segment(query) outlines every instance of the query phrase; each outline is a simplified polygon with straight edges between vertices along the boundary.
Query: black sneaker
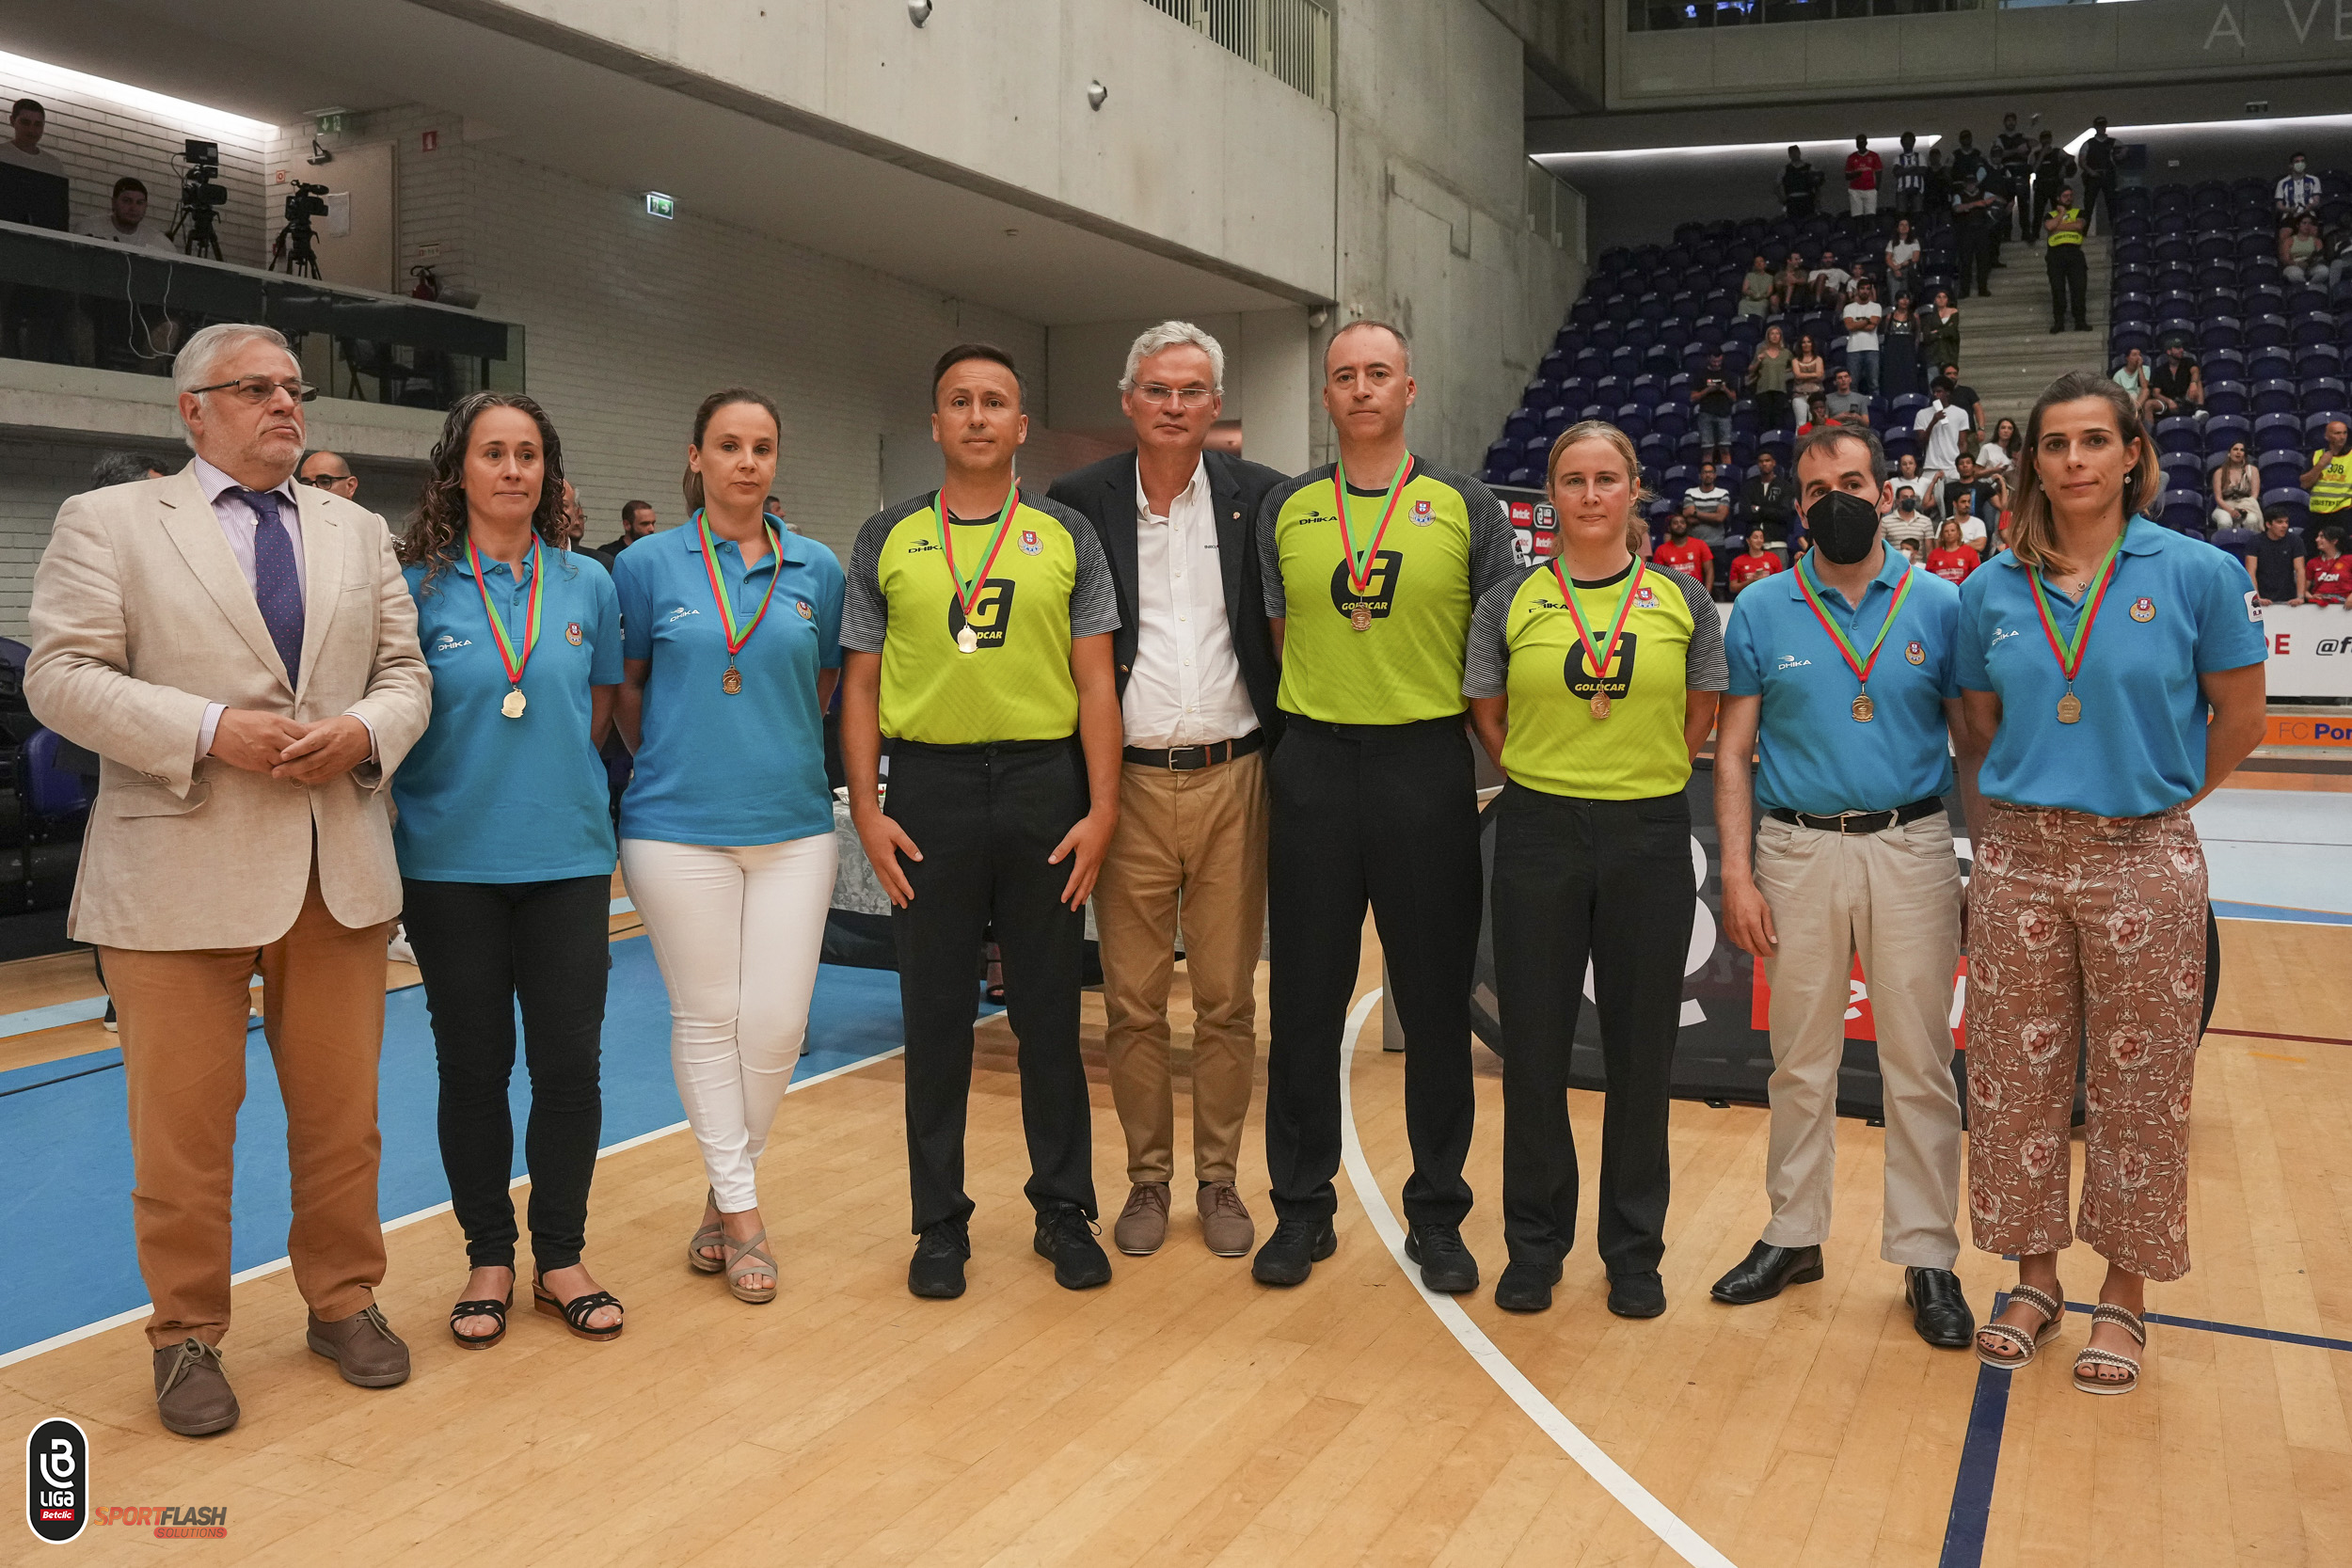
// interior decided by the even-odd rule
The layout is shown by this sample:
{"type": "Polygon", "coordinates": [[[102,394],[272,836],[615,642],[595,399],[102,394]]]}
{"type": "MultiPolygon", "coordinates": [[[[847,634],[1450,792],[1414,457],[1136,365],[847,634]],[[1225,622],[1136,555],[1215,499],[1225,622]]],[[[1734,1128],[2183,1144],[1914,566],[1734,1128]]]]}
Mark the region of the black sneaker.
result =
{"type": "Polygon", "coordinates": [[[1528,1313],[1549,1310],[1552,1304],[1554,1288],[1562,1277],[1562,1264],[1556,1260],[1549,1265],[1513,1261],[1507,1264],[1494,1292],[1495,1306],[1506,1311],[1528,1313]]]}
{"type": "Polygon", "coordinates": [[[966,1226],[960,1221],[943,1221],[927,1227],[921,1232],[908,1272],[908,1289],[916,1297],[949,1299],[960,1297],[965,1291],[964,1264],[970,1254],[966,1226]]]}
{"type": "Polygon", "coordinates": [[[1616,1316],[1638,1319],[1655,1318],[1664,1313],[1666,1303],[1661,1276],[1655,1271],[1638,1274],[1612,1275],[1607,1301],[1608,1310],[1616,1316]]]}
{"type": "Polygon", "coordinates": [[[1460,1295],[1476,1290],[1479,1283],[1478,1264],[1462,1241],[1457,1226],[1415,1226],[1408,1233],[1405,1246],[1406,1258],[1421,1266],[1423,1285],[1432,1291],[1460,1295]]]}
{"type": "Polygon", "coordinates": [[[1336,1249],[1336,1233],[1329,1219],[1287,1219],[1279,1221],[1268,1240],[1257,1252],[1251,1264],[1252,1276],[1262,1283],[1279,1286],[1296,1286],[1309,1278],[1313,1263],[1329,1258],[1336,1249]]]}
{"type": "Polygon", "coordinates": [[[1085,1290],[1108,1283],[1112,1276],[1111,1265],[1095,1237],[1095,1226],[1077,1206],[1059,1203],[1038,1212],[1033,1250],[1053,1262],[1057,1283],[1068,1290],[1085,1290]]]}

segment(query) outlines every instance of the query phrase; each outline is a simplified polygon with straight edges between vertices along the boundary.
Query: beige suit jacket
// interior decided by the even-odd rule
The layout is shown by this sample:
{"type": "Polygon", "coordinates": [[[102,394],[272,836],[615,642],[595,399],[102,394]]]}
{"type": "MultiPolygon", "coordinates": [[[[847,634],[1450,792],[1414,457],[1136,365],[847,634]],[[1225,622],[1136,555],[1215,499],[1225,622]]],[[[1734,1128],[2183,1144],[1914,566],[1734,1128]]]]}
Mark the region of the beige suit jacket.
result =
{"type": "Polygon", "coordinates": [[[102,758],[100,788],[87,832],[68,929],[77,941],[146,951],[258,946],[281,937],[298,917],[315,856],[323,896],[338,922],[355,928],[392,920],[403,902],[384,785],[427,724],[431,681],[416,639],[414,608],[384,521],[349,499],[298,485],[305,577],[305,620],[299,687],[291,685],[249,587],[190,467],[168,477],[88,492],[65,501],[35,577],[25,691],[36,718],[102,758]],[[372,725],[376,755],[351,772],[311,787],[197,756],[203,714],[213,701],[310,722],[351,711],[372,725]]]}

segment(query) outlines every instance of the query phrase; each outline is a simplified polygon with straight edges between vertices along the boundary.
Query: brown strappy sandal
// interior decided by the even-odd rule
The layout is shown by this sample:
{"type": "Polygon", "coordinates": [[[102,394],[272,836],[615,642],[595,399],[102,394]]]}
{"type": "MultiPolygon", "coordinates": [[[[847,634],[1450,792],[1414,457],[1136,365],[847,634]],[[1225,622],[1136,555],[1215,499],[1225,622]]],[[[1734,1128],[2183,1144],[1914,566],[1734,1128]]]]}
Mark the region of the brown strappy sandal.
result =
{"type": "Polygon", "coordinates": [[[2066,1312],[2061,1286],[2058,1297],[2029,1285],[2020,1283],[2008,1291],[2010,1301],[2021,1301],[2043,1316],[2044,1322],[2031,1333],[1997,1321],[1990,1321],[1978,1331],[1975,1346],[1979,1360],[1986,1366],[2012,1370],[2031,1363],[2039,1350],[2057,1334],[2066,1312]],[[1985,1335],[2015,1347],[2017,1353],[2013,1357],[1987,1351],[1983,1342],[1985,1335]]]}
{"type": "MultiPolygon", "coordinates": [[[[691,1266],[701,1274],[718,1274],[726,1267],[723,1257],[715,1259],[704,1254],[704,1247],[717,1245],[723,1254],[725,1243],[722,1224],[715,1218],[697,1227],[689,1243],[688,1258],[691,1266]]],[[[714,1215],[718,1213],[714,1188],[707,1191],[707,1210],[714,1215]]]]}
{"type": "Polygon", "coordinates": [[[781,1277],[774,1259],[766,1249],[767,1233],[764,1227],[755,1237],[739,1244],[730,1239],[722,1240],[727,1254],[725,1271],[728,1289],[740,1300],[753,1304],[766,1304],[774,1301],[781,1277]],[[749,1287],[741,1282],[746,1276],[765,1274],[772,1282],[765,1288],[749,1287]]]}
{"type": "MultiPolygon", "coordinates": [[[[2139,1380],[2140,1361],[2127,1355],[2087,1346],[2077,1354],[2074,1366],[2074,1384],[2079,1390],[2095,1395],[2120,1395],[2135,1390],[2139,1380]],[[2106,1378],[2086,1374],[2086,1368],[2121,1368],[2127,1375],[2122,1378],[2106,1378]]],[[[2144,1322],[2128,1309],[2115,1304],[2100,1303],[2091,1313],[2093,1328],[2105,1322],[2121,1327],[2140,1346],[2147,1344],[2144,1322]]]]}

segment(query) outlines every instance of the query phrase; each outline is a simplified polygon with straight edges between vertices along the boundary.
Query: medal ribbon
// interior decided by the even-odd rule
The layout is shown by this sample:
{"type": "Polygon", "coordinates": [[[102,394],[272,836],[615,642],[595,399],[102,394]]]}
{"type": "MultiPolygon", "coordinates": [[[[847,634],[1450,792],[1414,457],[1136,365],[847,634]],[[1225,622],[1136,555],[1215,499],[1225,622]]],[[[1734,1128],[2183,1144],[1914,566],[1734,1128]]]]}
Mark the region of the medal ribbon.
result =
{"type": "Polygon", "coordinates": [[[1347,582],[1352,592],[1362,595],[1369,588],[1378,550],[1412,467],[1413,458],[1408,451],[1401,462],[1387,493],[1377,529],[1368,547],[1359,558],[1355,548],[1348,521],[1348,511],[1343,464],[1335,461],[1332,483],[1343,546],[1347,557],[1347,582]]]}
{"type": "Polygon", "coordinates": [[[717,555],[717,543],[703,511],[698,509],[693,516],[700,534],[707,574],[723,624],[723,634],[730,663],[764,618],[781,576],[780,538],[774,527],[763,516],[762,526],[769,537],[771,550],[775,553],[775,568],[761,605],[749,623],[739,627],[730,597],[724,589],[723,573],[717,555]]]}
{"type": "Polygon", "coordinates": [[[1637,556],[1633,561],[1629,578],[1605,645],[1597,646],[1581,613],[1576,594],[1556,556],[1551,561],[1551,568],[1563,590],[1564,600],[1585,650],[1588,666],[1597,681],[1604,680],[1645,572],[1645,564],[1637,556]]]}
{"type": "Polygon", "coordinates": [[[482,602],[504,671],[512,687],[519,688],[523,673],[539,639],[543,604],[544,577],[541,544],[534,537],[531,558],[532,583],[525,625],[524,642],[518,657],[509,633],[488,594],[483,562],[469,531],[467,548],[482,602]]]}
{"type": "Polygon", "coordinates": [[[2070,689],[2081,667],[2094,622],[2105,594],[2111,584],[2122,541],[2121,533],[2107,552],[2084,598],[2084,607],[2071,640],[2062,639],[2050,613],[2040,571],[2028,568],[2028,575],[2034,588],[2034,601],[2046,638],[2070,689]]]}
{"type": "Polygon", "coordinates": [[[1019,490],[1016,483],[1009,488],[1008,495],[994,526],[983,562],[976,576],[969,579],[964,578],[955,565],[952,542],[953,535],[942,491],[935,496],[934,511],[940,544],[957,597],[958,607],[967,623],[978,586],[985,582],[997,559],[1009,531],[1009,522],[1018,504],[1019,490]]]}
{"type": "Polygon", "coordinates": [[[1858,656],[1847,635],[1828,612],[1811,579],[1811,574],[1805,563],[1801,563],[1796,573],[1805,600],[1860,683],[1866,686],[1870,673],[1918,573],[1916,567],[1907,572],[1896,591],[1883,622],[1867,657],[1858,656]]]}

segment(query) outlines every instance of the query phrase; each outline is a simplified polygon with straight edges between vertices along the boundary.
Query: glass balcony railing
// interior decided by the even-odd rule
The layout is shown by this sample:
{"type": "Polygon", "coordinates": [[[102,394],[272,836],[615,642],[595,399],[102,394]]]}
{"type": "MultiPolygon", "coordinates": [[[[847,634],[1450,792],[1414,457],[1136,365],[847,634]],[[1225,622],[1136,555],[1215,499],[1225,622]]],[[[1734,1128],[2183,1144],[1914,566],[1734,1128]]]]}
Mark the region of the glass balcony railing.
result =
{"type": "Polygon", "coordinates": [[[1656,31],[1814,21],[1835,21],[1926,15],[1991,8],[1994,0],[1625,0],[1628,31],[1656,31]]]}
{"type": "Polygon", "coordinates": [[[327,397],[442,411],[472,390],[524,390],[524,329],[453,306],[351,289],[171,252],[121,245],[0,222],[0,356],[159,376],[169,376],[175,347],[204,326],[227,321],[275,326],[294,344],[305,375],[327,397]]]}

